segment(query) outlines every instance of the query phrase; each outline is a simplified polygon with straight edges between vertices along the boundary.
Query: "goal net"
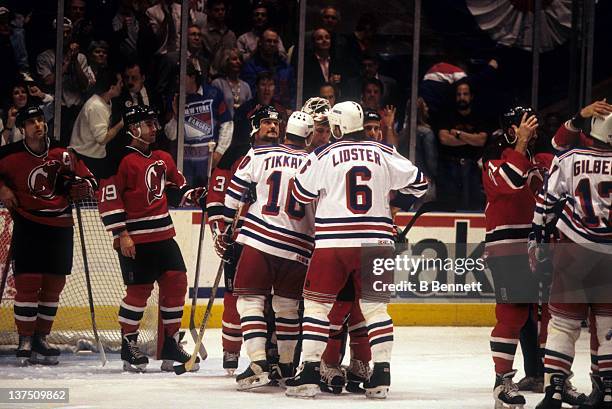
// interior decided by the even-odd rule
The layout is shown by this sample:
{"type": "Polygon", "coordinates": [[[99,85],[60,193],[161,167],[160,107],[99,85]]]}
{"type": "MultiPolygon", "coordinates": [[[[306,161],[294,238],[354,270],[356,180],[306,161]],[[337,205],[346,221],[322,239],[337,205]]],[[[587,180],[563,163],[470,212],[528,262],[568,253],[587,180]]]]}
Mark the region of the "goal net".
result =
{"type": "MultiPolygon", "coordinates": [[[[125,287],[123,282],[117,254],[112,245],[112,235],[105,230],[100,218],[96,201],[92,199],[80,202],[85,244],[92,288],[96,321],[99,335],[106,351],[118,351],[121,346],[121,336],[118,320],[118,312],[120,303],[125,294],[125,287]]],[[[72,273],[67,278],[66,285],[61,295],[58,312],[49,339],[51,343],[60,345],[62,349],[77,352],[97,349],[93,334],[84,267],[76,210],[73,210],[74,228],[74,254],[72,273]]],[[[0,207],[0,272],[5,280],[5,288],[2,295],[0,307],[0,350],[12,353],[18,342],[18,338],[13,316],[13,304],[15,293],[13,274],[9,252],[12,233],[12,219],[7,209],[0,207]]],[[[139,343],[142,343],[142,351],[150,355],[155,355],[157,347],[158,297],[157,285],[149,300],[140,328],[139,343]]],[[[36,249],[32,249],[32,257],[36,257],[36,249]]]]}

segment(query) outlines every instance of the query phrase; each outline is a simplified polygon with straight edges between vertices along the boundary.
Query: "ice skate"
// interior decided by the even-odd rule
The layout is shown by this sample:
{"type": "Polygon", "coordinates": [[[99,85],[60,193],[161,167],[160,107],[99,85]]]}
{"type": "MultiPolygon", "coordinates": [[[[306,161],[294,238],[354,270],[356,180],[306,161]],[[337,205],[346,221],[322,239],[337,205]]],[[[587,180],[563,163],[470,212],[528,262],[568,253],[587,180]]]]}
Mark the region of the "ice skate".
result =
{"type": "Polygon", "coordinates": [[[349,366],[346,371],[347,384],[346,385],[346,390],[351,393],[361,394],[365,394],[365,390],[360,386],[370,378],[371,372],[368,362],[366,362],[354,359],[351,359],[349,366]]]}
{"type": "Polygon", "coordinates": [[[603,377],[602,380],[602,387],[603,385],[602,391],[603,391],[601,403],[597,409],[612,409],[612,378],[603,377]]]}
{"type": "Polygon", "coordinates": [[[320,370],[320,362],[304,362],[301,366],[299,372],[292,378],[286,380],[286,396],[305,398],[314,398],[320,390],[319,384],[321,379],[320,370]]]}
{"type": "Polygon", "coordinates": [[[35,334],[32,340],[31,349],[32,347],[32,354],[30,360],[31,363],[46,365],[57,365],[60,352],[59,348],[51,346],[46,339],[46,335],[41,335],[35,334]]]}
{"type": "Polygon", "coordinates": [[[553,374],[551,377],[550,384],[545,389],[545,396],[543,400],[536,406],[536,409],[560,409],[562,405],[564,392],[566,383],[566,376],[562,374],[553,374]]]}
{"type": "Polygon", "coordinates": [[[562,396],[562,402],[570,405],[573,407],[578,407],[582,408],[587,402],[588,398],[586,394],[578,392],[576,388],[572,384],[570,380],[573,376],[572,372],[565,381],[565,385],[562,396]]]}
{"type": "Polygon", "coordinates": [[[328,365],[323,361],[321,361],[320,371],[321,375],[320,386],[320,391],[328,393],[338,394],[342,393],[342,391],[346,383],[346,376],[342,369],[337,365],[328,365]]]}
{"type": "Polygon", "coordinates": [[[225,369],[228,376],[233,376],[235,372],[238,367],[239,357],[240,354],[235,352],[223,351],[223,368],[225,369]]]}
{"type": "Polygon", "coordinates": [[[148,357],[141,352],[137,344],[138,332],[126,334],[122,337],[121,358],[124,362],[123,367],[124,370],[130,372],[145,372],[146,367],[149,362],[148,357]]]}
{"type": "Polygon", "coordinates": [[[17,365],[20,366],[26,366],[30,364],[30,360],[32,353],[32,336],[23,336],[19,335],[19,343],[18,347],[16,351],[17,365]]]}
{"type": "Polygon", "coordinates": [[[293,363],[277,363],[279,364],[270,365],[270,374],[269,372],[270,385],[275,386],[277,385],[286,388],[285,384],[286,380],[295,376],[295,369],[293,363]]]}
{"type": "Polygon", "coordinates": [[[518,386],[512,380],[517,371],[514,370],[504,374],[497,374],[494,389],[495,409],[523,409],[526,402],[524,397],[519,393],[518,386]]]}
{"type": "Polygon", "coordinates": [[[243,391],[267,385],[269,381],[269,367],[266,360],[261,360],[259,361],[251,362],[247,369],[236,377],[237,386],[237,390],[243,391]]]}
{"type": "Polygon", "coordinates": [[[603,400],[603,384],[602,379],[598,376],[600,375],[590,374],[592,385],[592,390],[589,395],[586,403],[581,409],[590,408],[597,409],[601,406],[599,406],[603,400]]]}
{"type": "Polygon", "coordinates": [[[544,389],[544,383],[543,376],[526,376],[517,382],[517,384],[519,391],[530,391],[536,393],[543,393],[544,389]]]}
{"type": "Polygon", "coordinates": [[[386,362],[376,362],[371,375],[369,378],[364,384],[366,398],[381,399],[385,399],[388,395],[390,384],[390,364],[386,362]]]}
{"type": "MultiPolygon", "coordinates": [[[[183,348],[181,341],[183,333],[177,332],[171,337],[165,337],[164,344],[161,353],[161,357],[162,361],[161,370],[167,372],[174,372],[174,363],[185,364],[192,357],[183,348]]],[[[200,360],[197,356],[195,362],[190,372],[195,372],[199,370],[199,364],[200,360]]]]}

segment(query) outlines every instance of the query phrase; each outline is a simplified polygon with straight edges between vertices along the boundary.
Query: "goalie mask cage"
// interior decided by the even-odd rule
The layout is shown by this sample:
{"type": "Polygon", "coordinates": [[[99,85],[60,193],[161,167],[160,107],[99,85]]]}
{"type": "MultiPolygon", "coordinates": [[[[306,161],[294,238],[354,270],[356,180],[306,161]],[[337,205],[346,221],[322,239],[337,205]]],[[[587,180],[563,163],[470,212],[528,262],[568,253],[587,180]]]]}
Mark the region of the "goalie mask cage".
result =
{"type": "MultiPolygon", "coordinates": [[[[100,218],[96,201],[92,199],[80,202],[85,243],[93,296],[96,322],[99,335],[106,351],[119,351],[121,346],[121,333],[118,321],[118,312],[120,304],[125,294],[125,290],[117,254],[113,247],[112,235],[105,230],[100,218]]],[[[96,351],[97,347],[93,333],[79,232],[76,210],[72,210],[75,225],[73,245],[74,249],[72,272],[67,278],[65,287],[61,293],[58,312],[48,340],[67,351],[96,351]]],[[[5,284],[0,306],[0,350],[4,353],[12,353],[19,342],[13,314],[13,304],[15,292],[10,255],[10,246],[12,234],[12,219],[7,209],[0,207],[0,272],[5,284]]],[[[144,353],[155,356],[157,348],[158,316],[158,290],[156,285],[149,300],[140,327],[139,343],[144,353]]],[[[36,249],[32,249],[32,257],[36,257],[36,249]]]]}

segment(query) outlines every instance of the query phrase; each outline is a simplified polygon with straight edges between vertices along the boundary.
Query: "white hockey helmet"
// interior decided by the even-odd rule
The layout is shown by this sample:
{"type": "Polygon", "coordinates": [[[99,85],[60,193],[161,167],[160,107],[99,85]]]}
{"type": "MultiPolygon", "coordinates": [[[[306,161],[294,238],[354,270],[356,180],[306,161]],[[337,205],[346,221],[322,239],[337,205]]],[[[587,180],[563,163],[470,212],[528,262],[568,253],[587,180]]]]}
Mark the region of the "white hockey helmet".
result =
{"type": "Polygon", "coordinates": [[[335,104],[328,114],[328,119],[332,135],[337,139],[341,139],[346,134],[364,130],[363,129],[364,115],[362,107],[358,103],[351,101],[346,101],[335,104]],[[339,135],[337,128],[339,128],[339,135]]]}
{"type": "Polygon", "coordinates": [[[327,99],[320,97],[313,97],[308,99],[302,107],[301,111],[306,113],[312,116],[315,121],[319,122],[328,120],[327,119],[328,112],[331,110],[331,105],[327,99]]]}
{"type": "Polygon", "coordinates": [[[592,118],[590,135],[594,138],[602,142],[612,145],[612,113],[604,117],[593,116],[592,118]]]}
{"type": "Polygon", "coordinates": [[[296,111],[291,114],[288,120],[286,129],[286,133],[294,135],[306,139],[313,131],[314,125],[314,121],[311,115],[301,111],[296,111]]]}

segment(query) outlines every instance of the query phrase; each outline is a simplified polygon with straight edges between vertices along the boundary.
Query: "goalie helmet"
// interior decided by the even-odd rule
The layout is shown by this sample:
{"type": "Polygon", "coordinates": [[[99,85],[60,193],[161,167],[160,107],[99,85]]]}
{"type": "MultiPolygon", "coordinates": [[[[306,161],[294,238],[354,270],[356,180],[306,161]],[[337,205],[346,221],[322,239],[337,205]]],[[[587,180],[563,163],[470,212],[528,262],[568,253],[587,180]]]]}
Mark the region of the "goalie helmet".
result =
{"type": "Polygon", "coordinates": [[[265,105],[256,110],[254,114],[250,117],[251,129],[251,136],[255,135],[259,130],[260,126],[262,120],[269,119],[280,121],[280,115],[274,106],[270,105],[265,105]]]}
{"type": "Polygon", "coordinates": [[[612,113],[604,117],[593,116],[591,123],[591,130],[590,134],[593,138],[605,143],[612,145],[612,113]]]}
{"type": "Polygon", "coordinates": [[[336,104],[329,112],[328,117],[332,135],[337,139],[341,139],[344,135],[364,130],[363,129],[364,115],[362,107],[358,103],[351,101],[347,101],[336,104]]]}
{"type": "Polygon", "coordinates": [[[314,121],[313,117],[305,112],[299,111],[294,111],[291,115],[288,120],[286,129],[286,133],[300,137],[306,139],[313,132],[314,126],[314,121]]]}
{"type": "Polygon", "coordinates": [[[509,145],[515,145],[517,137],[514,135],[508,135],[508,129],[514,126],[519,127],[521,123],[522,119],[525,114],[529,117],[535,115],[535,111],[530,107],[517,106],[510,109],[503,114],[501,120],[501,126],[506,140],[509,145]]]}
{"type": "Polygon", "coordinates": [[[326,121],[328,113],[331,109],[331,105],[327,99],[319,97],[313,97],[308,99],[302,107],[301,111],[304,112],[313,117],[313,120],[319,122],[326,121]]]}
{"type": "Polygon", "coordinates": [[[44,117],[44,113],[41,107],[36,105],[27,105],[18,111],[15,123],[18,128],[23,128],[26,120],[38,117],[44,117]]]}

